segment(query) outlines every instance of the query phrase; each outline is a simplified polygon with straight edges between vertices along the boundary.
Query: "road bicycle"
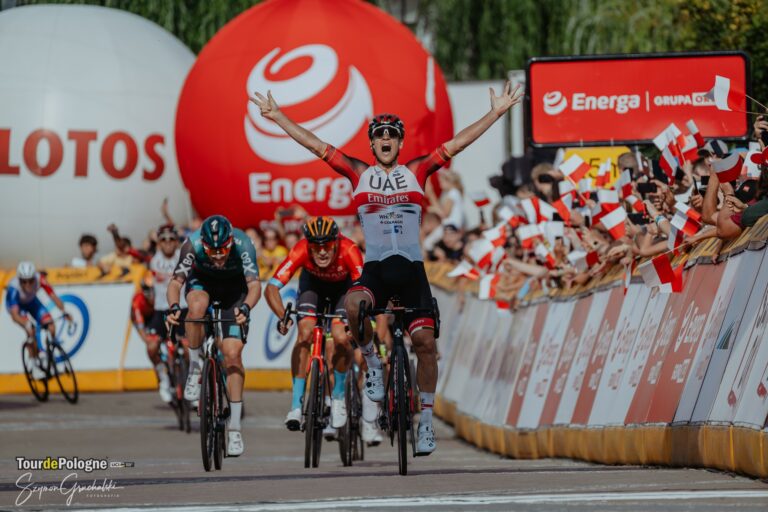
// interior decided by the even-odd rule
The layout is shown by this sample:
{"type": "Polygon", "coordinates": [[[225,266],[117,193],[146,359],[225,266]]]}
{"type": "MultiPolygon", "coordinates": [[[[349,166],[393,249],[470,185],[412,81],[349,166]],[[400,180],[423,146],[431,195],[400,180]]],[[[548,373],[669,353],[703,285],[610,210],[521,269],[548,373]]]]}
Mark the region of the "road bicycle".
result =
{"type": "Polygon", "coordinates": [[[189,368],[184,345],[176,338],[176,330],[172,325],[168,332],[168,337],[163,342],[161,346],[161,358],[166,369],[167,374],[169,378],[169,384],[171,392],[171,400],[170,405],[176,415],[179,429],[187,433],[191,433],[191,405],[188,401],[184,399],[184,390],[189,368]]]}
{"type": "MultiPolygon", "coordinates": [[[[206,338],[203,344],[203,366],[201,376],[201,392],[198,408],[198,414],[200,418],[200,435],[203,464],[206,471],[210,471],[213,466],[217,471],[221,469],[226,453],[226,424],[230,414],[230,399],[227,386],[226,373],[223,366],[223,356],[219,350],[219,343],[224,339],[222,325],[226,320],[221,319],[221,305],[219,301],[213,301],[209,309],[209,315],[201,319],[185,319],[185,323],[203,323],[206,327],[206,338]]],[[[246,341],[248,322],[240,330],[241,340],[246,341]]]]}
{"type": "Polygon", "coordinates": [[[439,337],[440,318],[436,300],[432,299],[432,308],[406,308],[400,305],[399,297],[395,296],[390,299],[391,306],[384,308],[370,308],[366,301],[361,301],[358,316],[358,339],[364,339],[366,318],[382,314],[390,314],[395,317],[392,325],[393,341],[389,362],[389,370],[386,382],[382,411],[379,417],[379,425],[389,436],[392,447],[397,437],[398,468],[400,475],[407,475],[407,445],[411,445],[413,456],[422,456],[416,450],[416,438],[413,427],[413,416],[417,409],[417,388],[406,348],[404,343],[405,325],[405,316],[411,314],[433,316],[435,337],[439,337]]]}
{"type": "Polygon", "coordinates": [[[326,333],[330,333],[330,326],[333,319],[343,319],[342,315],[330,314],[330,302],[324,301],[327,305],[323,313],[305,313],[293,310],[293,304],[289,302],[281,321],[284,326],[290,316],[296,317],[297,321],[302,317],[313,317],[317,319],[312,335],[312,343],[307,372],[307,390],[303,403],[302,412],[303,422],[301,428],[305,434],[305,449],[304,468],[318,467],[321,454],[323,431],[330,423],[330,409],[325,400],[326,393],[331,390],[329,369],[325,357],[325,345],[326,333]]]}
{"type": "MultiPolygon", "coordinates": [[[[27,381],[33,394],[37,400],[42,402],[48,400],[50,388],[50,381],[54,378],[64,398],[73,405],[78,401],[79,393],[76,375],[71,363],[70,359],[62,346],[51,334],[47,328],[50,322],[46,322],[39,327],[44,344],[40,348],[35,338],[27,338],[22,346],[22,361],[27,381]]],[[[62,317],[64,321],[59,324],[60,329],[66,327],[73,333],[76,327],[73,322],[69,321],[62,317]]]]}

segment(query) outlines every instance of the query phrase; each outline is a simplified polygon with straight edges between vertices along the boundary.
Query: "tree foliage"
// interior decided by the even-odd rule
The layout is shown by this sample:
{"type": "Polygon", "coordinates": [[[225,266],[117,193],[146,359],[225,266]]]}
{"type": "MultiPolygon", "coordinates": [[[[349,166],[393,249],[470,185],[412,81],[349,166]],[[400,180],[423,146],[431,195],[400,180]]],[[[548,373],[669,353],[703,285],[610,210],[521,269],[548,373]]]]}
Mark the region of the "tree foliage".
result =
{"type": "MultiPolygon", "coordinates": [[[[759,99],[768,101],[768,41],[764,29],[768,24],[768,0],[646,0],[639,2],[624,0],[368,0],[401,19],[412,10],[416,20],[408,24],[432,51],[449,80],[463,80],[504,78],[509,69],[522,69],[529,58],[537,56],[636,53],[695,50],[744,50],[751,55],[754,95],[759,99]]],[[[101,5],[126,10],[150,19],[174,34],[196,53],[227,22],[260,0],[19,0],[17,4],[60,3],[101,5]]]]}

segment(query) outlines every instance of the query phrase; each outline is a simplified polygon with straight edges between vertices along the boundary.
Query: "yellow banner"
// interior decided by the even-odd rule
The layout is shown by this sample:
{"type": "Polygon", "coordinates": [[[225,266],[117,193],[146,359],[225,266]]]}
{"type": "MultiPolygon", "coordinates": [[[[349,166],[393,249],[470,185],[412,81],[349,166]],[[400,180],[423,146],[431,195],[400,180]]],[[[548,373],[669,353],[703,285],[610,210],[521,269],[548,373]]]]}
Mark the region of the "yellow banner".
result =
{"type": "Polygon", "coordinates": [[[578,155],[587,163],[592,167],[586,176],[594,180],[597,175],[599,166],[610,158],[611,164],[609,184],[612,185],[618,178],[621,171],[618,167],[617,162],[620,155],[624,153],[631,152],[631,148],[624,146],[611,146],[607,147],[567,148],[565,154],[565,160],[574,155],[578,155]]]}
{"type": "Polygon", "coordinates": [[[79,268],[66,267],[60,268],[49,268],[45,269],[48,281],[53,285],[70,284],[116,283],[117,282],[131,282],[138,283],[147,271],[142,265],[135,264],[128,269],[114,266],[109,273],[105,274],[97,267],[79,268]]]}

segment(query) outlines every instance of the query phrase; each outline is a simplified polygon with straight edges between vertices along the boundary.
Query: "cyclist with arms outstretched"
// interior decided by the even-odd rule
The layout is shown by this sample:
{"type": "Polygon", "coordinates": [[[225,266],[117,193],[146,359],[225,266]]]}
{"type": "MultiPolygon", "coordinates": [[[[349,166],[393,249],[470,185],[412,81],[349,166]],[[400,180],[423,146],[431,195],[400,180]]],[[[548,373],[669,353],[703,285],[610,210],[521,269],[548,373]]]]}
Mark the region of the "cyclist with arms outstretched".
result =
{"type": "MultiPolygon", "coordinates": [[[[260,109],[262,116],[273,121],[295,140],[352,182],[353,197],[364,233],[366,245],[365,262],[361,278],[355,282],[346,297],[346,308],[352,334],[357,337],[358,310],[361,300],[372,306],[385,306],[391,295],[398,295],[402,306],[408,308],[431,308],[431,293],[423,264],[419,236],[424,188],[428,177],[473,142],[514,105],[521,101],[522,94],[518,85],[514,90],[509,82],[499,97],[490,89],[490,112],[427,155],[415,159],[404,165],[398,163],[398,155],[403,146],[405,132],[403,123],[397,116],[390,114],[376,115],[369,124],[368,134],[375,163],[371,165],[348,156],[287,117],[269,92],[266,97],[257,92],[251,99],[260,109]]],[[[437,381],[437,363],[433,319],[410,315],[406,322],[418,359],[417,380],[422,408],[418,432],[417,452],[425,455],[433,452],[436,446],[432,421],[432,408],[437,381]]],[[[368,364],[364,392],[375,401],[382,401],[385,391],[381,362],[374,352],[371,325],[365,325],[365,340],[357,340],[368,364]]]]}
{"type": "MultiPolygon", "coordinates": [[[[193,232],[182,246],[173,278],[168,285],[167,298],[170,305],[168,320],[172,325],[178,325],[181,317],[180,296],[182,287],[186,282],[187,319],[201,319],[206,315],[209,305],[214,301],[221,302],[224,338],[221,342],[221,351],[224,357],[230,401],[230,416],[228,422],[227,455],[238,456],[245,451],[241,433],[242,395],[244,380],[244,369],[241,356],[244,345],[240,334],[248,319],[251,310],[259,300],[261,293],[255,246],[243,231],[234,228],[228,219],[220,215],[214,215],[205,219],[199,230],[193,232]]],[[[199,399],[201,387],[201,369],[200,349],[204,335],[204,324],[190,323],[185,327],[189,345],[190,369],[183,397],[191,403],[199,399]]]]}

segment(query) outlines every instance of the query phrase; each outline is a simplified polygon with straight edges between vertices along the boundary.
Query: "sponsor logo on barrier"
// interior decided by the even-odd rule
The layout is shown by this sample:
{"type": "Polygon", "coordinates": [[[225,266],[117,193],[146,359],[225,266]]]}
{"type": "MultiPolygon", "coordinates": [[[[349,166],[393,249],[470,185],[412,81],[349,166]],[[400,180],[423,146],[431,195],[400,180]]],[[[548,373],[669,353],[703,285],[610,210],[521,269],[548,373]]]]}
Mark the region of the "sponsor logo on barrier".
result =
{"type": "MultiPolygon", "coordinates": [[[[272,361],[278,359],[296,337],[297,325],[296,322],[284,337],[277,330],[277,323],[279,320],[275,315],[270,312],[269,317],[264,333],[264,352],[268,361],[272,361]]],[[[280,293],[284,304],[291,302],[296,308],[298,296],[297,291],[293,286],[287,286],[281,289],[280,293]]]]}
{"type": "MultiPolygon", "coordinates": [[[[71,294],[65,294],[60,296],[60,298],[64,304],[65,311],[73,318],[69,323],[62,317],[56,318],[57,309],[52,300],[47,303],[46,308],[55,318],[56,336],[58,341],[69,357],[74,356],[80,349],[83,345],[88,333],[90,324],[90,317],[88,309],[84,301],[78,296],[71,294]]],[[[44,347],[44,341],[42,333],[38,329],[38,345],[42,350],[44,347]]]]}

